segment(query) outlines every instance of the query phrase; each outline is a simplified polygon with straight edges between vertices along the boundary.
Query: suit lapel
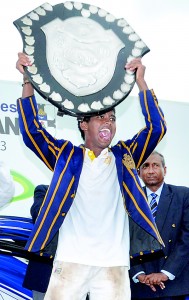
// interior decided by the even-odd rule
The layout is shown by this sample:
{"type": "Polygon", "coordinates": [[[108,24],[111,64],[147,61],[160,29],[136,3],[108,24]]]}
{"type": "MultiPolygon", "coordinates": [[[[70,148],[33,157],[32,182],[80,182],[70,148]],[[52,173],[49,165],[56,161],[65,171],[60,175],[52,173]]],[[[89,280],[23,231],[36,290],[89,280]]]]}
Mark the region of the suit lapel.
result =
{"type": "MultiPolygon", "coordinates": [[[[156,224],[160,233],[161,233],[163,227],[166,219],[166,217],[170,207],[173,195],[170,191],[167,184],[164,183],[164,184],[160,197],[158,205],[157,213],[156,218],[156,224]]],[[[145,194],[147,195],[146,191],[146,187],[144,187],[145,194]]]]}
{"type": "Polygon", "coordinates": [[[160,197],[158,205],[158,208],[156,218],[156,223],[159,230],[161,232],[163,228],[167,215],[167,214],[169,210],[173,195],[170,191],[167,184],[164,184],[160,197]]]}

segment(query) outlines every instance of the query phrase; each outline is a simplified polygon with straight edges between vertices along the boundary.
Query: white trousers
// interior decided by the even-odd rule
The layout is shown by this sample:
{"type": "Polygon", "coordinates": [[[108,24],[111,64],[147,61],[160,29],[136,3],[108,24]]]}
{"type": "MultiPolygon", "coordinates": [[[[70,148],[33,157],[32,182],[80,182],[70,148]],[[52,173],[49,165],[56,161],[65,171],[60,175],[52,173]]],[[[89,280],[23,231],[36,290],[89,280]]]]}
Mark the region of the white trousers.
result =
{"type": "Polygon", "coordinates": [[[130,283],[127,267],[98,267],[83,265],[79,264],[56,261],[54,265],[48,288],[45,296],[44,300],[86,300],[87,293],[90,300],[131,300],[130,283]]]}

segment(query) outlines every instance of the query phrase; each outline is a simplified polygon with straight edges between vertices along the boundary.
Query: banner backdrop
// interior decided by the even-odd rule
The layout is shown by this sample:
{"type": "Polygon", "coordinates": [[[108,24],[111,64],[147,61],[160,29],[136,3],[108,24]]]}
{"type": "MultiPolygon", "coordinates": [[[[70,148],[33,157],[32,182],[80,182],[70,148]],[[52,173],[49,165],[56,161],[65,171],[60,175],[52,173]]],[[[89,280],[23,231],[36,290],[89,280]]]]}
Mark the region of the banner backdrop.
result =
{"type": "MultiPolygon", "coordinates": [[[[4,161],[9,167],[14,178],[16,189],[15,195],[10,204],[0,209],[0,215],[16,215],[30,217],[29,211],[32,201],[34,187],[38,184],[43,183],[49,184],[51,173],[34,155],[24,144],[19,130],[18,117],[16,105],[16,99],[20,97],[22,92],[22,88],[21,83],[17,82],[0,81],[0,160],[4,161]]],[[[44,100],[39,95],[38,100],[40,118],[43,125],[50,131],[52,135],[55,135],[55,125],[56,113],[55,109],[51,104],[44,100]]]]}

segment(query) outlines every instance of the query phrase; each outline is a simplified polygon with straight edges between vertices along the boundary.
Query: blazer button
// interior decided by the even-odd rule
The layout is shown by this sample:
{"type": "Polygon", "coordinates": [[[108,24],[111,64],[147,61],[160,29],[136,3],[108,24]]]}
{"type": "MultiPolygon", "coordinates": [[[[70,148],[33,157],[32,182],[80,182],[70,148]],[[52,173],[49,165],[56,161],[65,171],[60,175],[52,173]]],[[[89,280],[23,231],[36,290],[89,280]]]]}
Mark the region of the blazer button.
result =
{"type": "Polygon", "coordinates": [[[62,212],[62,216],[65,216],[66,215],[65,211],[63,214],[62,212]]]}
{"type": "Polygon", "coordinates": [[[169,243],[173,241],[171,240],[169,240],[169,243]]]}
{"type": "Polygon", "coordinates": [[[163,257],[166,259],[167,259],[167,256],[163,257]]]}
{"type": "Polygon", "coordinates": [[[174,224],[172,224],[172,227],[175,228],[177,226],[174,224]]]}

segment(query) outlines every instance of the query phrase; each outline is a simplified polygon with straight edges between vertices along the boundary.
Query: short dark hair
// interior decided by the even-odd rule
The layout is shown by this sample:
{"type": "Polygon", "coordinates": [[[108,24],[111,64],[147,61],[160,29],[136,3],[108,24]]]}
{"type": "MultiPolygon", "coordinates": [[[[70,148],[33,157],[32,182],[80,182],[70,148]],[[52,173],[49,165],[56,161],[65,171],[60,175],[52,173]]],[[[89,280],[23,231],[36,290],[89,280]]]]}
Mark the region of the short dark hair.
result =
{"type": "Polygon", "coordinates": [[[89,122],[91,117],[89,116],[84,116],[86,117],[81,117],[77,118],[78,124],[78,128],[80,132],[82,139],[85,140],[85,135],[83,130],[81,129],[80,124],[83,122],[87,122],[88,123],[89,122]]]}
{"type": "Polygon", "coordinates": [[[152,152],[151,155],[155,155],[153,154],[158,155],[159,155],[161,159],[162,165],[164,168],[165,166],[165,160],[163,155],[159,152],[155,150],[155,151],[152,152]]]}
{"type": "MultiPolygon", "coordinates": [[[[85,140],[85,136],[84,131],[81,129],[80,124],[83,122],[87,122],[87,124],[90,120],[92,116],[82,116],[77,118],[78,124],[78,128],[80,132],[82,139],[85,140]]],[[[113,111],[115,114],[115,107],[112,108],[112,109],[105,112],[102,112],[96,115],[93,116],[102,115],[109,111],[113,111]]]]}

